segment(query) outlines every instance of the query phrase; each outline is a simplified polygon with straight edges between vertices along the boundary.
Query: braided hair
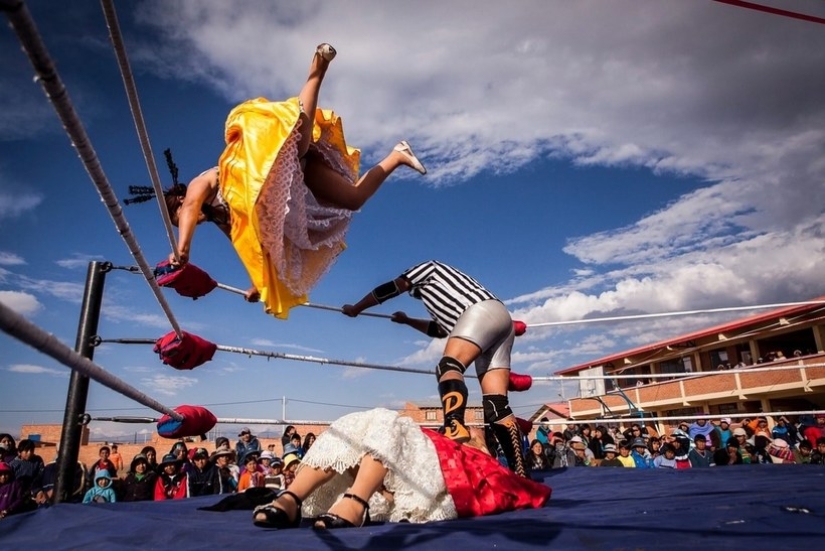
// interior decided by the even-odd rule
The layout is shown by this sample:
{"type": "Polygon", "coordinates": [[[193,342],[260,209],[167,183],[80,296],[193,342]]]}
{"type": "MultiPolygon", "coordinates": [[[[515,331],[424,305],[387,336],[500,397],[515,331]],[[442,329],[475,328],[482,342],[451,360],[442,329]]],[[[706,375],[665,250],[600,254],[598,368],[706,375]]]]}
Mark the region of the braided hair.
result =
{"type": "MultiPolygon", "coordinates": [[[[172,177],[173,185],[163,191],[164,198],[168,212],[172,213],[177,206],[178,198],[185,197],[187,188],[185,184],[178,183],[178,168],[174,162],[172,156],[171,149],[165,149],[164,154],[169,170],[172,177]]],[[[131,197],[124,200],[125,205],[144,203],[155,198],[155,191],[153,187],[149,186],[129,186],[129,192],[131,197]]]]}

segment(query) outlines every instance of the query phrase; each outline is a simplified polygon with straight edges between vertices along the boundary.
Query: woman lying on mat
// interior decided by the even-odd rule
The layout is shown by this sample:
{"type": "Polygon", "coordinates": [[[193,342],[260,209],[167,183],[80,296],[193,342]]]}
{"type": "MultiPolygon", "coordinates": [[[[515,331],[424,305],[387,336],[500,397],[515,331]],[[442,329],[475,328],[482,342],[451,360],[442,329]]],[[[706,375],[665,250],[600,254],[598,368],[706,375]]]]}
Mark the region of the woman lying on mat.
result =
{"type": "Polygon", "coordinates": [[[366,525],[372,520],[395,522],[407,521],[417,523],[492,514],[516,509],[541,507],[549,498],[551,491],[549,487],[518,476],[499,464],[487,451],[482,437],[476,429],[470,443],[460,444],[428,429],[422,429],[411,419],[389,410],[379,409],[348,414],[334,422],[320,435],[305,457],[294,482],[271,503],[257,507],[253,514],[254,523],[261,527],[281,529],[299,527],[303,516],[316,519],[312,527],[319,529],[347,528],[366,525]]]}

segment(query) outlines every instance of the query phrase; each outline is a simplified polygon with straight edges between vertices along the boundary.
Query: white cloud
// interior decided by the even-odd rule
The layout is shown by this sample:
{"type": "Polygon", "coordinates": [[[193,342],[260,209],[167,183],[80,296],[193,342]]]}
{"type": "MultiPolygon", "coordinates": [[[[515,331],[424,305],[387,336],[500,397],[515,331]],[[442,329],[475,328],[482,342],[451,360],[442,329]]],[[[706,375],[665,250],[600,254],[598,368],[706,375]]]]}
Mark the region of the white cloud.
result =
{"type": "Polygon", "coordinates": [[[294,344],[282,343],[277,343],[269,339],[261,338],[254,338],[250,340],[251,346],[256,346],[279,349],[289,349],[312,353],[324,353],[322,349],[313,348],[294,344]]]}
{"type": "Polygon", "coordinates": [[[103,260],[103,257],[99,255],[91,255],[75,253],[69,258],[56,260],[55,263],[60,266],[67,269],[71,269],[86,268],[91,261],[98,261],[103,260]]]}
{"type": "Polygon", "coordinates": [[[171,375],[160,374],[141,379],[142,386],[147,387],[151,393],[161,394],[165,396],[173,396],[177,395],[179,391],[193,386],[199,382],[197,378],[178,375],[171,375]]]}
{"type": "MultiPolygon", "coordinates": [[[[42,195],[30,192],[16,193],[0,190],[0,222],[6,219],[16,218],[26,212],[34,209],[41,203],[43,199],[42,195]]],[[[0,129],[1,134],[3,129],[0,129]]]]}
{"type": "Polygon", "coordinates": [[[40,311],[44,306],[39,302],[35,296],[28,293],[16,291],[0,291],[0,302],[7,306],[19,314],[26,316],[30,316],[40,311]]]}
{"type": "Polygon", "coordinates": [[[25,259],[14,253],[0,251],[0,265],[14,266],[17,265],[25,265],[26,263],[25,259]]]}
{"type": "Polygon", "coordinates": [[[31,364],[14,364],[9,367],[8,371],[16,373],[39,375],[48,375],[62,377],[68,377],[69,373],[69,369],[59,369],[49,368],[31,364]]]}

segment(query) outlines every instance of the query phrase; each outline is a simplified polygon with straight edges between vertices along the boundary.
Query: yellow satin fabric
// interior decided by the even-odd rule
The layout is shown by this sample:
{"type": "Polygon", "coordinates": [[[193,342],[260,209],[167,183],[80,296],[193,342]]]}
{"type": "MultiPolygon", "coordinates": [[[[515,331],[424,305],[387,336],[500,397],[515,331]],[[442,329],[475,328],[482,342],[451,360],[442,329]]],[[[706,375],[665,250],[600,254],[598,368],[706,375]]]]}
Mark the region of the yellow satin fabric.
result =
{"type": "MultiPolygon", "coordinates": [[[[274,262],[262,248],[259,236],[259,228],[255,206],[262,188],[285,142],[299,121],[300,109],[297,97],[281,102],[272,102],[264,98],[257,98],[238,105],[230,113],[226,122],[225,133],[226,147],[219,160],[219,177],[221,192],[231,211],[231,240],[255,287],[259,290],[266,312],[285,320],[290,308],[308,301],[307,295],[294,296],[280,280],[274,262]]],[[[347,146],[344,138],[341,120],[332,111],[317,109],[313,129],[313,141],[317,142],[323,136],[353,169],[357,175],[360,152],[347,146]]],[[[342,241],[341,248],[346,248],[342,241]]]]}

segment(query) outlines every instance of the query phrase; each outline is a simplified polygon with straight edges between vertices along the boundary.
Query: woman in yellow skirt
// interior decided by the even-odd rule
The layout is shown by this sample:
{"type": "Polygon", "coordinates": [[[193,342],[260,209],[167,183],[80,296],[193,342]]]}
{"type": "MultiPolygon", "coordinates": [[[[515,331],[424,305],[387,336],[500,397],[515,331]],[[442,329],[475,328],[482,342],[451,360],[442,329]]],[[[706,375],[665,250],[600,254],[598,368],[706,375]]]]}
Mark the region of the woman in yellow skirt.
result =
{"type": "Polygon", "coordinates": [[[341,120],[333,111],[318,109],[317,104],[321,83],[336,52],[328,43],[316,48],[307,80],[298,97],[277,103],[259,97],[240,104],[231,111],[226,122],[225,136],[227,145],[216,167],[204,172],[185,185],[176,185],[165,192],[165,201],[173,222],[179,229],[177,252],[179,262],[170,254],[173,264],[189,262],[192,238],[197,225],[206,221],[214,223],[230,238],[248,272],[253,285],[246,293],[247,301],[264,301],[266,312],[285,319],[290,308],[307,301],[307,293],[331,266],[345,246],[344,238],[353,212],[361,208],[395,169],[404,164],[426,175],[426,170],[405,140],[400,142],[383,160],[358,178],[360,151],[346,144],[341,120]]]}

